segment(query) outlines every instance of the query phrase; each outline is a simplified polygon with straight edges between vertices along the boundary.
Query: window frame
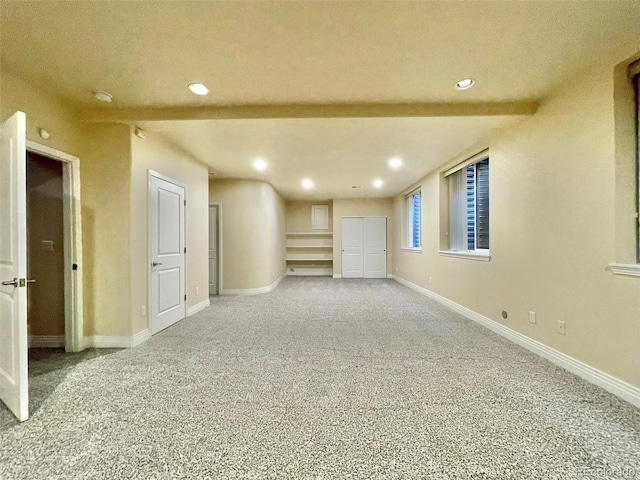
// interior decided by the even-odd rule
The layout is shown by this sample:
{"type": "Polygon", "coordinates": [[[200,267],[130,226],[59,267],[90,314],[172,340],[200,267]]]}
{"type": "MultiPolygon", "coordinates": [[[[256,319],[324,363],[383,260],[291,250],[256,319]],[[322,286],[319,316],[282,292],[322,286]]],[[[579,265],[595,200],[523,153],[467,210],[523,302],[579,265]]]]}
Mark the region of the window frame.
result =
{"type": "MultiPolygon", "coordinates": [[[[489,241],[489,248],[476,248],[478,244],[478,232],[479,232],[477,211],[478,205],[478,173],[477,168],[474,172],[474,197],[473,206],[474,238],[474,249],[454,249],[454,237],[456,236],[454,229],[452,207],[452,187],[453,175],[462,171],[466,172],[469,166],[474,166],[483,162],[487,161],[487,181],[489,181],[490,158],[489,149],[486,149],[445,171],[443,175],[447,185],[449,207],[447,212],[448,218],[448,240],[447,250],[440,250],[438,254],[445,256],[472,259],[473,260],[490,261],[490,231],[487,233],[489,241]]],[[[469,245],[468,238],[469,230],[467,226],[463,232],[458,232],[458,236],[463,236],[469,245]]],[[[489,205],[489,211],[487,214],[487,222],[490,222],[490,189],[488,186],[487,201],[489,205]]],[[[468,220],[469,208],[467,202],[466,216],[462,217],[468,220]]],[[[467,187],[466,174],[465,176],[465,190],[467,187]]]]}
{"type": "Polygon", "coordinates": [[[631,65],[629,70],[633,87],[635,100],[635,113],[634,117],[635,125],[635,180],[636,181],[635,190],[636,202],[635,200],[636,216],[636,226],[635,230],[636,240],[636,263],[640,264],[640,60],[631,65]]]}
{"type": "Polygon", "coordinates": [[[405,207],[406,235],[404,241],[404,245],[403,249],[413,251],[420,252],[422,249],[422,202],[421,187],[418,187],[405,195],[405,207]],[[418,218],[419,216],[418,235],[419,245],[415,246],[413,242],[415,230],[415,200],[414,198],[416,194],[420,195],[419,199],[418,218]]]}
{"type": "Polygon", "coordinates": [[[640,54],[636,53],[633,58],[625,60],[614,67],[614,94],[613,103],[615,115],[614,119],[616,158],[621,151],[621,156],[616,159],[616,203],[620,205],[621,214],[616,216],[616,231],[628,232],[622,235],[616,235],[616,260],[609,263],[605,269],[616,275],[640,278],[640,130],[640,54]],[[631,233],[626,229],[632,228],[631,233]],[[629,182],[630,177],[634,178],[629,182]]]}

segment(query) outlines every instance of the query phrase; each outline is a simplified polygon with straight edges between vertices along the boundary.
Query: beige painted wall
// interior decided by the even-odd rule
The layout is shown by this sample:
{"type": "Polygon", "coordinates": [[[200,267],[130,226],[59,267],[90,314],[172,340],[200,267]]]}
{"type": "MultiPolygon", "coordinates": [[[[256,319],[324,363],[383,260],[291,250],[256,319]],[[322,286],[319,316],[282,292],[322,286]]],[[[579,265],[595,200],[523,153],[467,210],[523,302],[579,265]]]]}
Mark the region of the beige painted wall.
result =
{"type": "MultiPolygon", "coordinates": [[[[402,228],[394,228],[394,274],[445,297],[527,336],[636,386],[640,386],[640,281],[636,278],[616,276],[604,269],[610,261],[629,261],[633,256],[627,232],[620,247],[616,234],[616,200],[634,201],[628,191],[621,195],[616,189],[631,188],[632,182],[620,183],[618,170],[622,161],[627,172],[633,164],[633,156],[616,159],[613,100],[614,96],[613,67],[621,58],[610,63],[586,72],[548,98],[533,117],[517,125],[495,133],[484,143],[448,163],[454,164],[488,146],[490,150],[490,262],[444,257],[437,254],[447,222],[440,223],[447,188],[439,172],[428,175],[417,184],[422,186],[423,250],[420,254],[403,251],[401,247],[402,228]],[[556,333],[557,321],[566,321],[566,336],[556,333]],[[537,312],[537,325],[528,323],[529,311],[537,312]],[[509,313],[507,321],[501,318],[502,309],[509,313]]],[[[395,217],[403,219],[404,197],[395,196],[395,217]]]]}
{"type": "Polygon", "coordinates": [[[286,208],[284,200],[269,184],[260,181],[227,179],[209,181],[209,201],[221,203],[222,253],[222,268],[223,278],[221,284],[221,290],[236,289],[253,289],[269,286],[285,273],[285,248],[286,208]]]}
{"type": "Polygon", "coordinates": [[[0,73],[0,120],[4,120],[19,110],[26,113],[28,139],[80,158],[81,196],[83,221],[84,330],[86,335],[128,335],[130,331],[129,237],[129,211],[130,153],[130,130],[126,125],[82,125],[76,121],[73,111],[54,95],[33,87],[4,69],[0,73]],[[38,128],[45,128],[51,135],[47,141],[38,136],[38,128]]]}
{"type": "Polygon", "coordinates": [[[28,278],[37,280],[27,290],[27,315],[30,335],[65,335],[64,288],[64,243],[63,220],[63,190],[62,163],[28,152],[27,159],[27,238],[28,278]],[[52,251],[44,251],[41,244],[44,240],[53,242],[52,251]]]}
{"type": "Polygon", "coordinates": [[[157,133],[148,132],[145,140],[132,135],[131,198],[131,274],[132,297],[131,307],[132,329],[131,335],[148,328],[148,315],[141,316],[141,306],[148,307],[149,254],[148,225],[149,169],[171,178],[185,186],[187,203],[186,216],[186,236],[187,256],[186,260],[187,300],[188,308],[208,299],[208,171],[206,166],[183,151],[157,133]],[[196,287],[200,291],[196,295],[196,287]]]}
{"type": "Polygon", "coordinates": [[[36,88],[11,73],[3,68],[0,72],[0,120],[4,121],[17,111],[26,112],[27,122],[26,138],[73,155],[80,156],[81,150],[82,127],[76,122],[73,110],[67,107],[65,103],[53,95],[36,88]],[[41,139],[38,134],[38,128],[45,128],[51,135],[48,140],[41,139]]]}
{"type": "Polygon", "coordinates": [[[333,199],[333,271],[334,275],[341,275],[342,257],[342,222],[341,218],[345,216],[383,216],[387,217],[387,274],[393,273],[393,231],[395,223],[394,220],[394,204],[393,199],[333,199]]]}
{"type": "MultiPolygon", "coordinates": [[[[332,218],[332,213],[333,209],[331,200],[327,200],[325,201],[315,201],[311,202],[293,201],[286,201],[286,228],[287,232],[310,232],[314,231],[311,224],[311,209],[312,205],[329,205],[329,228],[326,230],[331,230],[333,225],[332,218]]],[[[314,230],[319,232],[324,230],[314,230]]]]}
{"type": "Polygon", "coordinates": [[[129,214],[131,198],[131,135],[129,126],[118,124],[97,124],[85,126],[83,133],[84,152],[80,157],[84,279],[85,335],[127,336],[131,334],[131,288],[130,267],[131,263],[130,240],[131,218],[129,214]]]}

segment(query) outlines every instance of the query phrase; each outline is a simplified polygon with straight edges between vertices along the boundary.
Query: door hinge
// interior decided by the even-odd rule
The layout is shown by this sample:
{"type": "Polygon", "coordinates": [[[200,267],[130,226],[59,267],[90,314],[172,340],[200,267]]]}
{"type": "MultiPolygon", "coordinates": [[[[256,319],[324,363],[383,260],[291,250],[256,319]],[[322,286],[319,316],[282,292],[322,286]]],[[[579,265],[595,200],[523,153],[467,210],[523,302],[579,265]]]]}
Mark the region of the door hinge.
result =
{"type": "Polygon", "coordinates": [[[184,206],[188,205],[187,204],[186,198],[184,201],[184,206]]]}
{"type": "Polygon", "coordinates": [[[185,246],[184,251],[185,255],[187,253],[187,249],[185,246]]]}
{"type": "Polygon", "coordinates": [[[184,298],[185,302],[187,299],[187,295],[185,295],[184,298]]]}

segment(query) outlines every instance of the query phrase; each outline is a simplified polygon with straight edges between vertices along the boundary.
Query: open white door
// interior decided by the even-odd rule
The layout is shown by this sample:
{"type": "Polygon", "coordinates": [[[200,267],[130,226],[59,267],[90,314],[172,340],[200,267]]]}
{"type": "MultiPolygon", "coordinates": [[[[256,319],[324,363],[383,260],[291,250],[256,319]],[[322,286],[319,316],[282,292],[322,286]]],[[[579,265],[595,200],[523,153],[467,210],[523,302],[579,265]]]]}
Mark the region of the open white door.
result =
{"type": "Polygon", "coordinates": [[[185,273],[185,188],[175,183],[170,179],[151,171],[150,184],[149,213],[150,217],[150,244],[151,276],[150,287],[151,315],[150,322],[151,334],[155,334],[186,317],[185,273]]]}
{"type": "Polygon", "coordinates": [[[0,288],[0,398],[21,422],[28,418],[28,360],[26,270],[27,263],[26,246],[26,145],[25,140],[26,117],[24,113],[18,112],[0,126],[0,280],[2,284],[0,288]]]}

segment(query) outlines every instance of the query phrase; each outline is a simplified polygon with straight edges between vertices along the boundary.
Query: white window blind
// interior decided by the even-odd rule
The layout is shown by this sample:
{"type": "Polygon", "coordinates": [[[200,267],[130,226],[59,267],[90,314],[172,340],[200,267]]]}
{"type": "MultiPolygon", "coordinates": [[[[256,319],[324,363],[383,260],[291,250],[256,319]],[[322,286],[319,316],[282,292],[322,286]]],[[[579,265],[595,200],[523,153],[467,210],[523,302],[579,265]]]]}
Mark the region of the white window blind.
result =
{"type": "Polygon", "coordinates": [[[466,172],[466,169],[457,171],[449,176],[450,208],[450,228],[451,242],[450,249],[458,251],[463,250],[467,250],[467,236],[466,232],[467,218],[466,172]]]}
{"type": "Polygon", "coordinates": [[[464,162],[462,167],[449,170],[448,180],[449,184],[450,216],[450,249],[455,251],[489,250],[489,158],[484,154],[482,159],[478,160],[474,163],[464,162]]]}
{"type": "Polygon", "coordinates": [[[421,248],[421,191],[416,191],[409,194],[406,198],[407,226],[407,248],[421,248]]]}

